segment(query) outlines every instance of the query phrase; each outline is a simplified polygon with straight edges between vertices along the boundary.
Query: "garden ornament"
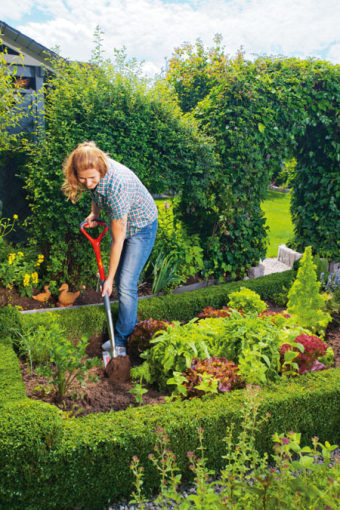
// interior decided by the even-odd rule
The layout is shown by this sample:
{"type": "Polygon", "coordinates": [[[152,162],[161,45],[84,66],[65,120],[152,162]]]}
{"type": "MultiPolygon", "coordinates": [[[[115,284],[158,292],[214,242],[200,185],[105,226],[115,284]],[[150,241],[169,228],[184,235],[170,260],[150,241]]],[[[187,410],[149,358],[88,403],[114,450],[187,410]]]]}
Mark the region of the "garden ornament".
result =
{"type": "MultiPolygon", "coordinates": [[[[92,238],[85,230],[86,227],[88,227],[88,223],[84,220],[80,225],[80,230],[90,242],[94,250],[98,266],[101,283],[102,286],[105,281],[105,274],[100,251],[100,243],[105,234],[109,230],[109,225],[105,222],[97,219],[92,220],[100,225],[104,225],[104,229],[101,233],[97,239],[92,238]]],[[[114,358],[118,356],[115,343],[113,323],[112,319],[110,303],[108,292],[107,291],[103,299],[107,318],[108,326],[109,337],[111,345],[111,357],[114,358]]]]}
{"type": "Polygon", "coordinates": [[[76,292],[77,293],[70,292],[68,291],[69,287],[67,283],[63,283],[59,289],[60,293],[58,299],[58,303],[57,305],[61,307],[68,307],[72,306],[75,301],[79,296],[80,295],[80,291],[76,292]]]}
{"type": "Polygon", "coordinates": [[[32,296],[33,299],[40,302],[47,302],[51,295],[51,291],[50,293],[49,288],[50,285],[47,285],[43,287],[45,291],[44,293],[40,293],[35,296],[32,296]]]}

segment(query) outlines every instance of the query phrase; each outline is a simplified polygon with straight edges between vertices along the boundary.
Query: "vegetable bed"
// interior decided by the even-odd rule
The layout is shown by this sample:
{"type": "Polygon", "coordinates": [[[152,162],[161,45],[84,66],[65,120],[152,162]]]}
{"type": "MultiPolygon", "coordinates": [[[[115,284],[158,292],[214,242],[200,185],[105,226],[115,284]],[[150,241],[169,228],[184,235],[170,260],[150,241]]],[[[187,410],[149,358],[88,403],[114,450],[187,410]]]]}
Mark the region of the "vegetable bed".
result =
{"type": "MultiPolygon", "coordinates": [[[[172,402],[158,405],[130,408],[120,412],[97,413],[77,419],[49,404],[28,399],[25,395],[17,356],[12,347],[12,338],[8,334],[10,328],[23,328],[48,322],[51,318],[43,314],[33,317],[19,317],[15,309],[7,309],[0,312],[0,410],[0,495],[1,509],[22,509],[83,507],[90,509],[101,508],[110,502],[131,494],[134,479],[129,467],[132,455],[138,455],[145,469],[144,487],[149,493],[158,487],[159,478],[154,467],[148,461],[148,455],[154,450],[156,427],[163,427],[170,436],[169,448],[177,455],[177,461],[185,479],[190,476],[189,463],[186,452],[195,450],[198,446],[197,427],[203,426],[207,457],[214,468],[220,469],[227,425],[234,422],[236,436],[241,425],[240,407],[244,398],[242,390],[236,390],[229,394],[214,395],[207,400],[197,399],[172,402]]],[[[302,443],[307,443],[315,434],[323,441],[337,441],[340,422],[340,370],[333,369],[281,381],[279,385],[272,382],[263,388],[260,415],[270,414],[272,418],[261,425],[255,441],[260,453],[272,451],[272,435],[277,432],[296,430],[302,433],[302,443]]],[[[139,318],[188,320],[207,306],[221,307],[226,303],[228,295],[244,286],[256,290],[263,299],[269,299],[291,283],[292,273],[288,272],[255,281],[226,285],[193,293],[189,296],[168,296],[140,303],[139,318]]],[[[70,311],[59,313],[58,321],[69,328],[70,337],[75,339],[85,332],[94,335],[103,333],[105,318],[102,310],[70,311]]]]}

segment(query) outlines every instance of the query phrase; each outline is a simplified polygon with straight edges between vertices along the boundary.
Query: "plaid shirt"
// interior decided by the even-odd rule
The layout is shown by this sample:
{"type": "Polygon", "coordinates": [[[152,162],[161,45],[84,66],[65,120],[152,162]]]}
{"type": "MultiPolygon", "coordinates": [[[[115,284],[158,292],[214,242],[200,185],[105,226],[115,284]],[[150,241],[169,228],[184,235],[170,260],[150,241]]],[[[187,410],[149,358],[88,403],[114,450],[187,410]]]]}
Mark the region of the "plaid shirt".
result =
{"type": "Polygon", "coordinates": [[[126,238],[130,237],[142,228],[151,223],[158,217],[158,211],[156,205],[152,197],[145,187],[134,173],[129,169],[123,165],[109,158],[109,169],[106,175],[100,181],[94,190],[90,190],[92,199],[97,206],[105,211],[109,215],[110,219],[119,219],[127,214],[127,227],[126,238]]]}

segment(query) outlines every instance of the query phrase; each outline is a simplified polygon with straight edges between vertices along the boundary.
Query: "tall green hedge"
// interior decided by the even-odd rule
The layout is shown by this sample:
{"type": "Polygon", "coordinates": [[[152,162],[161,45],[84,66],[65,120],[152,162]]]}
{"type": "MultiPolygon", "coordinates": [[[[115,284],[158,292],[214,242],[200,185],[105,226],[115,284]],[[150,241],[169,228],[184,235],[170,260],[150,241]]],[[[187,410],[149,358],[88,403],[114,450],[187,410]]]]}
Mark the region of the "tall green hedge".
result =
{"type": "MultiPolygon", "coordinates": [[[[134,67],[103,62],[98,57],[90,64],[71,63],[61,60],[55,62],[55,73],[46,84],[45,118],[46,130],[38,137],[38,143],[31,146],[30,161],[23,175],[31,211],[28,223],[31,244],[45,256],[44,268],[48,278],[77,285],[95,278],[97,270],[92,248],[79,231],[79,224],[91,211],[91,198],[87,192],[76,206],[67,201],[60,189],[63,181],[62,164],[67,155],[81,142],[92,140],[113,158],[131,168],[151,192],[161,193],[165,191],[179,192],[185,185],[188,178],[198,173],[208,182],[215,163],[212,145],[207,137],[199,131],[195,121],[184,116],[175,101],[161,85],[152,89],[147,81],[139,77],[134,67]]],[[[109,236],[105,237],[102,247],[104,265],[109,256],[109,236]]]]}

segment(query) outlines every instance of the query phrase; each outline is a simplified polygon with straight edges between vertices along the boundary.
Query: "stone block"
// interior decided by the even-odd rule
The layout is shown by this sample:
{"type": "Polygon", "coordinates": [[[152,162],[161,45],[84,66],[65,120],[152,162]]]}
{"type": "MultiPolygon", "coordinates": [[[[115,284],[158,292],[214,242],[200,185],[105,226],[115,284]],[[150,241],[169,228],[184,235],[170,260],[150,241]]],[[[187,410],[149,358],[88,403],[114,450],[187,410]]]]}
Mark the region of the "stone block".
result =
{"type": "Polygon", "coordinates": [[[329,264],[328,270],[331,274],[332,273],[336,272],[339,268],[339,262],[333,261],[332,260],[329,264]]]}
{"type": "Polygon", "coordinates": [[[295,261],[300,259],[301,258],[303,254],[295,251],[289,248],[284,245],[280,245],[278,251],[278,261],[283,263],[292,268],[295,261]]]}
{"type": "Polygon", "coordinates": [[[258,266],[250,268],[248,272],[248,277],[251,279],[259,277],[264,276],[265,267],[264,265],[260,263],[258,266]]]}

